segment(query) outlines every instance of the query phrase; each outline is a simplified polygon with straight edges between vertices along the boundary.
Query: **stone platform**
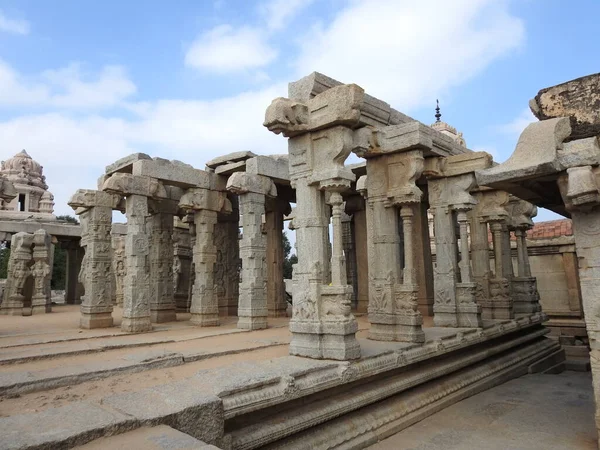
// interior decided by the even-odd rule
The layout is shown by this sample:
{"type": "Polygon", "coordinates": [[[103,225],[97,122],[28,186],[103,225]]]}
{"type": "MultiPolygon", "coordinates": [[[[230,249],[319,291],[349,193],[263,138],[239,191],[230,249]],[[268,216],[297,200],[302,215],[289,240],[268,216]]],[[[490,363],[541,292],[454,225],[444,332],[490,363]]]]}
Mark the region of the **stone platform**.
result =
{"type": "Polygon", "coordinates": [[[485,323],[480,329],[425,328],[426,343],[419,345],[366,340],[369,325],[364,316],[358,318],[362,358],[353,362],[317,360],[288,356],[289,333],[286,319],[269,319],[270,328],[256,331],[237,330],[234,318],[223,318],[221,327],[199,328],[188,323],[189,315],[177,315],[181,321],[163,324],[146,334],[123,334],[118,327],[99,330],[77,330],[78,309],[63,305],[40,321],[37,317],[0,317],[0,397],[0,433],[3,437],[0,448],[17,449],[71,448],[113,435],[121,435],[143,427],[168,426],[195,439],[225,449],[284,448],[362,448],[409,425],[468,396],[526,373],[529,367],[560,350],[557,343],[545,337],[546,331],[541,325],[544,316],[536,315],[518,320],[485,323]],[[400,401],[403,407],[386,409],[386,403],[400,401]]]}

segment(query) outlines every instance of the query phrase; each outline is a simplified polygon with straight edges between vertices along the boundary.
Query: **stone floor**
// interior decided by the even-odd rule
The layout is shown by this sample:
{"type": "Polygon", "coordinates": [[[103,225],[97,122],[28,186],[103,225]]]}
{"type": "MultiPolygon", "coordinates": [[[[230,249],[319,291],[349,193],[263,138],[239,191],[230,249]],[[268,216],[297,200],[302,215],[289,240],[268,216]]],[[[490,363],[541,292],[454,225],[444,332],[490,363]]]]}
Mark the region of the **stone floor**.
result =
{"type": "Polygon", "coordinates": [[[556,375],[528,375],[508,382],[455,404],[394,435],[370,447],[369,450],[560,450],[598,449],[594,420],[594,405],[591,380],[591,373],[568,372],[556,375]]]}

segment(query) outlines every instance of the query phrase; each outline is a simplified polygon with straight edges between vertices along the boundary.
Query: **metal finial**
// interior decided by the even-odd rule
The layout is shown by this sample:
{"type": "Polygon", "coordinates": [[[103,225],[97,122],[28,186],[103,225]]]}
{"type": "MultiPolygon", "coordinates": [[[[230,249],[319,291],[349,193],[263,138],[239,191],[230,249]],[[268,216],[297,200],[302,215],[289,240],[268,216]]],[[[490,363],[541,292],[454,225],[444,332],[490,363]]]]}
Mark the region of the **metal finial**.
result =
{"type": "Polygon", "coordinates": [[[436,99],[436,109],[435,107],[436,112],[435,116],[436,118],[436,122],[440,122],[441,115],[440,110],[439,104],[439,100],[436,99]]]}

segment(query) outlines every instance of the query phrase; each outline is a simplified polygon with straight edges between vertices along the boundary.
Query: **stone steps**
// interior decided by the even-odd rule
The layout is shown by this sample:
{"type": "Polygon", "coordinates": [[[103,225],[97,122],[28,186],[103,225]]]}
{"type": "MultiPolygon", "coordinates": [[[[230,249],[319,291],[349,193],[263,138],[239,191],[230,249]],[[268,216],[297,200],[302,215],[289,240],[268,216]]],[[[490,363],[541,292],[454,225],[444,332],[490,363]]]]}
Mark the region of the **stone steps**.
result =
{"type": "Polygon", "coordinates": [[[556,370],[562,363],[564,371],[565,351],[557,344],[559,343],[554,343],[554,351],[534,363],[528,367],[528,374],[541,373],[561,373],[559,372],[546,372],[552,369],[556,370]]]}

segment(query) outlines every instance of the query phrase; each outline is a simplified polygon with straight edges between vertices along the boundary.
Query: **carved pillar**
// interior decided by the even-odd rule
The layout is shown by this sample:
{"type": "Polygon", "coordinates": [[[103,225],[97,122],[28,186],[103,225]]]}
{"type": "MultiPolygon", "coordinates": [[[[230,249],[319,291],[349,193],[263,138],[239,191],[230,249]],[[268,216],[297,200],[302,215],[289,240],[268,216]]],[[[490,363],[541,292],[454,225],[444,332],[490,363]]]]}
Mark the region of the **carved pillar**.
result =
{"type": "Polygon", "coordinates": [[[190,231],[195,240],[193,248],[193,284],[190,310],[192,323],[199,326],[219,326],[219,305],[214,289],[214,269],[217,255],[217,251],[214,242],[214,231],[218,216],[218,212],[231,212],[231,204],[227,199],[224,192],[200,188],[193,188],[186,191],[181,197],[179,207],[193,214],[193,226],[190,226],[190,231]]]}
{"type": "Polygon", "coordinates": [[[127,332],[143,332],[152,330],[150,307],[150,263],[149,235],[146,225],[149,214],[147,197],[133,194],[126,197],[127,232],[125,239],[126,273],[124,280],[123,313],[121,329],[127,332]]]}
{"type": "Polygon", "coordinates": [[[558,183],[564,203],[572,218],[576,249],[579,262],[578,266],[581,289],[581,295],[587,332],[590,346],[590,357],[596,408],[596,426],[600,433],[600,298],[598,294],[600,290],[600,196],[599,192],[600,182],[600,172],[597,167],[587,166],[568,168],[567,173],[559,177],[558,183]]]}
{"type": "Polygon", "coordinates": [[[89,329],[94,328],[109,327],[113,325],[112,311],[113,307],[109,292],[111,269],[111,234],[112,210],[117,207],[119,200],[117,195],[104,192],[89,190],[78,190],[70,200],[69,204],[79,216],[82,229],[81,245],[85,251],[78,279],[83,286],[84,293],[81,304],[81,316],[80,327],[89,329]]]}
{"type": "Polygon", "coordinates": [[[123,306],[125,276],[127,272],[126,268],[125,241],[125,235],[117,234],[113,234],[112,240],[113,254],[113,271],[115,279],[115,288],[116,304],[121,307],[123,306]]]}
{"type": "Polygon", "coordinates": [[[242,238],[240,242],[240,255],[242,262],[241,280],[239,289],[238,328],[245,329],[261,329],[267,327],[267,314],[266,281],[267,269],[266,265],[267,237],[263,234],[262,223],[262,218],[266,210],[266,196],[276,197],[276,187],[269,178],[239,172],[232,175],[227,182],[227,189],[238,195],[242,224],[242,238]]]}
{"type": "Polygon", "coordinates": [[[468,212],[478,203],[469,193],[476,183],[472,173],[466,173],[458,176],[429,180],[429,198],[432,212],[434,216],[434,231],[436,247],[436,263],[434,269],[435,300],[434,309],[434,323],[438,326],[461,327],[478,327],[482,326],[481,317],[481,307],[475,302],[479,284],[473,280],[470,258],[470,252],[468,236],[468,212]],[[458,248],[456,236],[456,221],[459,226],[460,248],[460,263],[458,263],[458,248]]]}
{"type": "Polygon", "coordinates": [[[33,234],[20,232],[13,235],[11,239],[11,251],[7,271],[7,279],[4,291],[3,299],[0,310],[0,314],[11,315],[31,315],[31,306],[32,276],[31,272],[32,258],[33,234]]]}
{"type": "Polygon", "coordinates": [[[356,288],[357,302],[356,311],[359,313],[367,313],[369,297],[369,270],[367,224],[367,213],[363,204],[362,208],[353,212],[353,225],[355,249],[356,269],[356,276],[357,290],[356,288]]]}
{"type": "Polygon", "coordinates": [[[489,281],[490,299],[489,309],[484,306],[485,313],[483,319],[497,319],[504,320],[514,318],[513,300],[511,296],[510,281],[507,277],[508,269],[506,266],[509,260],[505,257],[506,247],[506,243],[504,218],[493,218],[488,221],[492,235],[493,242],[494,262],[494,272],[492,277],[489,281]]]}
{"type": "Polygon", "coordinates": [[[173,274],[174,296],[176,304],[176,310],[179,312],[188,312],[189,308],[192,247],[191,238],[189,228],[186,224],[176,220],[173,237],[174,242],[173,257],[173,274]]]}
{"type": "Polygon", "coordinates": [[[284,252],[282,239],[284,214],[290,213],[290,207],[288,202],[284,202],[278,199],[267,199],[267,204],[268,208],[265,216],[265,224],[267,239],[266,251],[267,267],[267,305],[269,317],[286,317],[287,313],[287,305],[283,275],[284,252]]]}
{"type": "Polygon", "coordinates": [[[195,237],[195,241],[193,249],[194,281],[190,308],[191,316],[191,322],[202,327],[217,326],[220,324],[218,306],[218,302],[214,292],[214,265],[216,261],[216,248],[213,241],[214,228],[217,221],[217,212],[209,210],[199,210],[194,212],[195,237]]]}
{"type": "MultiPolygon", "coordinates": [[[[349,298],[351,287],[337,283],[344,276],[335,271],[336,281],[329,285],[330,271],[328,227],[330,215],[324,192],[339,192],[344,188],[348,188],[355,178],[352,172],[343,165],[351,151],[354,131],[348,124],[355,126],[365,96],[363,90],[355,85],[343,85],[327,90],[304,103],[282,98],[275,99],[267,110],[264,125],[275,134],[283,133],[288,138],[289,167],[291,184],[296,191],[297,206],[295,210],[294,224],[298,251],[298,261],[293,274],[293,309],[290,330],[292,334],[290,353],[294,355],[328,359],[346,360],[360,358],[360,347],[355,336],[358,326],[352,315],[349,298]],[[339,102],[340,97],[347,100],[339,102]]],[[[338,203],[335,194],[332,202],[338,203]]]]}
{"type": "Polygon", "coordinates": [[[238,203],[238,199],[236,195],[230,193],[227,198],[232,203],[232,212],[227,214],[221,212],[218,216],[218,221],[214,233],[214,237],[217,253],[217,257],[215,265],[215,291],[219,307],[219,312],[220,316],[238,316],[240,269],[239,242],[239,223],[240,219],[238,203]]]}
{"type": "Polygon", "coordinates": [[[420,151],[404,151],[367,159],[367,176],[358,180],[357,189],[367,197],[367,221],[369,245],[369,320],[371,324],[368,338],[376,340],[416,342],[423,342],[425,338],[422,328],[422,316],[418,309],[417,301],[419,289],[415,267],[415,231],[414,222],[415,210],[420,211],[421,190],[414,184],[421,174],[423,163],[423,157],[420,151]],[[399,228],[399,218],[403,224],[399,228]]]}
{"type": "Polygon", "coordinates": [[[515,317],[530,315],[541,311],[541,306],[539,302],[540,297],[537,288],[537,282],[536,278],[531,276],[531,270],[530,266],[526,240],[526,231],[534,226],[532,218],[537,215],[537,207],[529,203],[513,197],[509,203],[511,220],[511,228],[514,229],[517,247],[518,276],[513,276],[511,280],[511,285],[515,317]]]}
{"type": "Polygon", "coordinates": [[[345,256],[346,270],[346,277],[347,281],[352,287],[351,303],[354,310],[356,309],[357,301],[357,292],[358,288],[357,284],[356,262],[355,239],[354,227],[353,222],[353,218],[344,212],[342,215],[342,229],[343,251],[345,256]]]}
{"type": "Polygon", "coordinates": [[[428,207],[427,203],[421,203],[415,210],[415,215],[413,219],[415,233],[414,240],[415,268],[417,275],[417,283],[419,288],[418,297],[419,310],[423,316],[433,316],[434,295],[433,284],[433,266],[430,241],[430,232],[428,219],[427,215],[428,207]]]}
{"type": "Polygon", "coordinates": [[[176,321],[176,310],[173,285],[173,213],[161,212],[161,205],[157,206],[158,211],[147,218],[147,230],[149,234],[150,288],[150,315],[152,323],[159,323],[176,321]]]}
{"type": "Polygon", "coordinates": [[[31,310],[32,314],[46,313],[51,312],[51,304],[50,281],[52,272],[51,269],[51,239],[45,230],[41,229],[34,233],[33,246],[33,265],[30,270],[33,276],[34,288],[31,304],[31,310]]]}

